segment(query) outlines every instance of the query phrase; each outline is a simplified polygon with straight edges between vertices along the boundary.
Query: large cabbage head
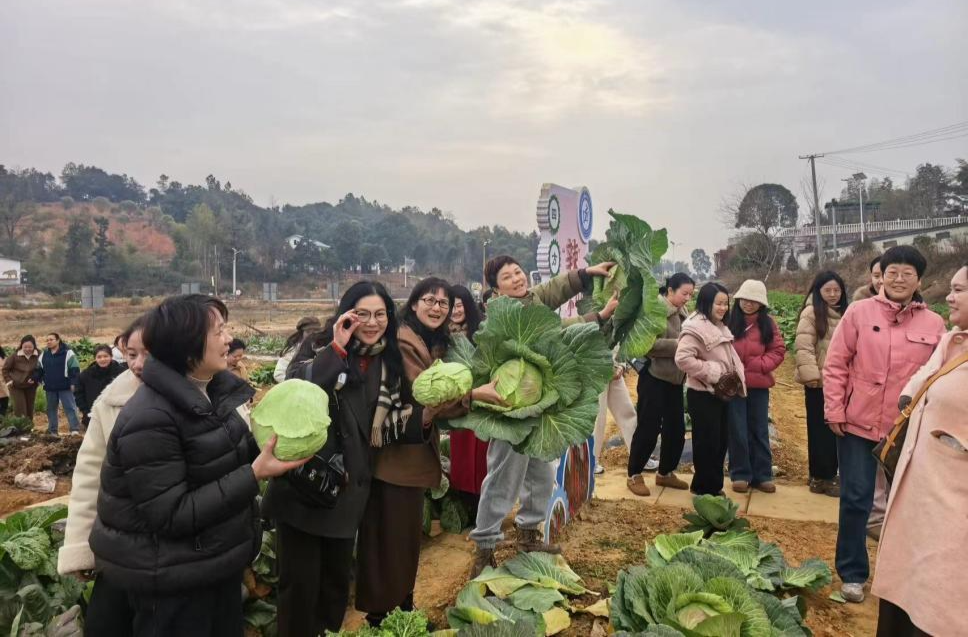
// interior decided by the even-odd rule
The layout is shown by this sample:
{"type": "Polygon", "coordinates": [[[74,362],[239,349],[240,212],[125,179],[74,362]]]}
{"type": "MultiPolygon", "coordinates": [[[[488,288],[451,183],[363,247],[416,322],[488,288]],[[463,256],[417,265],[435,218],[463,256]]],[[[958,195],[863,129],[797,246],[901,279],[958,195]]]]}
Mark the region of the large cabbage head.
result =
{"type": "Polygon", "coordinates": [[[261,449],[274,434],[278,437],[274,452],[275,457],[281,460],[298,460],[312,455],[326,444],[330,420],[328,395],[320,386],[304,380],[290,379],[270,389],[251,413],[252,431],[261,449]]]}
{"type": "Polygon", "coordinates": [[[415,400],[425,406],[437,406],[464,396],[472,387],[473,379],[471,370],[463,364],[454,362],[448,363],[438,360],[417,377],[413,384],[413,395],[415,400]]]}
{"type": "Polygon", "coordinates": [[[512,410],[537,404],[542,397],[543,385],[541,372],[539,368],[521,358],[516,358],[508,361],[499,366],[492,374],[491,381],[497,381],[496,390],[512,410]]]}

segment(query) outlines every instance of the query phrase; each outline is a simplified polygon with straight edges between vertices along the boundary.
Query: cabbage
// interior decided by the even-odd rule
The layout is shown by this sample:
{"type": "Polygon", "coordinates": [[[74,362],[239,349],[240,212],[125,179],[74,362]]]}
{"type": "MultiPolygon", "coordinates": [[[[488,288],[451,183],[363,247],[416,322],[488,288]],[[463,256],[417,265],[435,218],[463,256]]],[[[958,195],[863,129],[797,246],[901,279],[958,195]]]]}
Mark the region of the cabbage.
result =
{"type": "Polygon", "coordinates": [[[471,390],[473,382],[471,370],[461,363],[446,363],[438,359],[417,377],[413,384],[413,397],[419,403],[425,406],[436,406],[460,398],[471,390]]]}
{"type": "Polygon", "coordinates": [[[270,389],[252,411],[251,418],[253,435],[261,449],[273,435],[278,437],[274,452],[275,457],[281,460],[296,460],[311,456],[326,443],[330,421],[328,394],[320,387],[308,381],[297,379],[290,379],[270,389]]]}
{"type": "Polygon", "coordinates": [[[542,396],[542,380],[541,371],[534,365],[520,358],[510,360],[498,367],[491,376],[491,382],[496,381],[496,390],[511,408],[527,407],[538,403],[542,396]]]}

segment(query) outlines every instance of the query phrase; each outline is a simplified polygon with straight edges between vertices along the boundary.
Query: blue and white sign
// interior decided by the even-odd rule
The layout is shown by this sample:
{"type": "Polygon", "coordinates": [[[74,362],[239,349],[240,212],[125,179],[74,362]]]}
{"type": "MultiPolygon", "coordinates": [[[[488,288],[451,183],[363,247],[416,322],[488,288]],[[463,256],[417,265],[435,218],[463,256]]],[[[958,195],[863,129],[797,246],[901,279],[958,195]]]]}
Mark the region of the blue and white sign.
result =
{"type": "Polygon", "coordinates": [[[580,195],[578,215],[578,226],[580,236],[583,242],[587,244],[592,235],[593,225],[593,212],[590,194],[587,188],[583,188],[580,195]]]}

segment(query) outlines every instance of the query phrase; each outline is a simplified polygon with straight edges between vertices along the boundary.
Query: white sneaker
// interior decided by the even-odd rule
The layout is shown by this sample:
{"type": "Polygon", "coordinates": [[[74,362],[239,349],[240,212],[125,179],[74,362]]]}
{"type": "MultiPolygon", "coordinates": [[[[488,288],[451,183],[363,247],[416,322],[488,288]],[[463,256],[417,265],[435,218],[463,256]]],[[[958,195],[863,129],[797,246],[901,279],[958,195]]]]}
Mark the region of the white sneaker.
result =
{"type": "Polygon", "coordinates": [[[860,583],[844,583],[841,590],[842,594],[846,601],[853,603],[860,603],[864,601],[865,597],[864,588],[864,584],[860,583]]]}
{"type": "Polygon", "coordinates": [[[646,462],[645,470],[649,472],[657,471],[660,463],[658,459],[651,458],[646,462]]]}
{"type": "Polygon", "coordinates": [[[594,471],[595,476],[596,475],[601,475],[605,473],[605,469],[603,465],[601,464],[596,464],[594,471]]]}

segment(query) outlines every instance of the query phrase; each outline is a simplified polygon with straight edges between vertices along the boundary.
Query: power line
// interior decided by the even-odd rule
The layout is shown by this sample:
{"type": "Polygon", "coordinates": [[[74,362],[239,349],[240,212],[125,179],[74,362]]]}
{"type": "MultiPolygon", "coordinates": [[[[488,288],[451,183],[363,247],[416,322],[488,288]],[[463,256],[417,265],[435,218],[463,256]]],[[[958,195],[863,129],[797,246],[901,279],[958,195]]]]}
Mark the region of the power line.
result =
{"type": "Polygon", "coordinates": [[[823,164],[830,166],[843,169],[868,171],[890,176],[906,177],[910,175],[910,171],[904,171],[853,160],[844,160],[838,157],[831,157],[820,160],[823,164]]]}
{"type": "Polygon", "coordinates": [[[968,121],[963,121],[952,125],[873,143],[825,152],[821,155],[832,155],[839,154],[872,152],[897,148],[903,148],[960,138],[968,135],[968,121]]]}

